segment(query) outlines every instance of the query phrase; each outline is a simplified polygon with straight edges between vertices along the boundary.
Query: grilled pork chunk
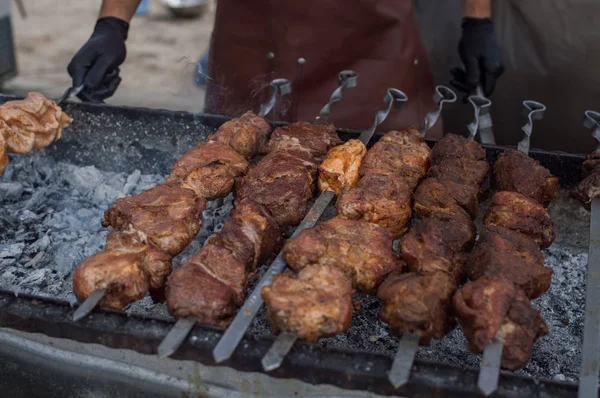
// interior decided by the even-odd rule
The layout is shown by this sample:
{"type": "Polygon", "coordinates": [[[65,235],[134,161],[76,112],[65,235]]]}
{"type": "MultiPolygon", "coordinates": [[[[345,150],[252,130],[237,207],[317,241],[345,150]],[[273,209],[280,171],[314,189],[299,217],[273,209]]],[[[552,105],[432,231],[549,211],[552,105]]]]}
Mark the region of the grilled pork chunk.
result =
{"type": "Polygon", "coordinates": [[[316,165],[309,161],[304,160],[284,151],[275,151],[264,157],[257,165],[253,167],[247,175],[237,180],[236,185],[236,200],[247,198],[263,205],[271,214],[280,226],[296,225],[300,222],[308,210],[308,203],[313,195],[316,176],[316,165]]]}
{"type": "Polygon", "coordinates": [[[503,191],[495,194],[486,212],[483,217],[483,223],[487,226],[499,226],[520,232],[534,239],[541,249],[551,246],[555,236],[552,219],[543,205],[536,201],[516,192],[509,192],[503,191]]]}
{"type": "Polygon", "coordinates": [[[7,102],[0,106],[0,120],[4,121],[8,127],[3,133],[7,142],[8,151],[23,154],[35,149],[41,149],[61,138],[63,129],[70,125],[72,120],[56,103],[37,92],[30,92],[25,99],[7,102]]]}
{"type": "Polygon", "coordinates": [[[360,172],[363,177],[371,169],[387,169],[400,175],[408,185],[411,190],[415,189],[419,182],[425,175],[429,167],[429,162],[430,150],[424,139],[415,128],[412,127],[402,131],[391,131],[385,134],[368,152],[363,161],[360,172]]]}
{"type": "Polygon", "coordinates": [[[391,330],[396,336],[401,336],[405,333],[412,333],[420,336],[420,344],[426,345],[430,343],[431,339],[440,339],[453,328],[454,324],[449,316],[452,296],[456,290],[456,284],[453,278],[442,272],[437,272],[431,274],[423,275],[415,273],[402,274],[396,273],[389,276],[380,286],[377,293],[377,297],[382,303],[380,314],[380,319],[384,322],[388,323],[391,330]]]}
{"type": "Polygon", "coordinates": [[[298,236],[289,240],[284,246],[282,254],[290,267],[297,272],[311,265],[326,265],[338,268],[348,276],[356,289],[366,292],[373,292],[386,275],[394,271],[401,271],[402,263],[397,257],[392,248],[393,240],[390,234],[382,228],[374,224],[358,220],[349,220],[336,217],[311,228],[303,230],[298,236]]]}
{"type": "Polygon", "coordinates": [[[280,127],[274,130],[269,141],[266,146],[266,152],[270,153],[278,151],[284,151],[298,157],[318,164],[324,159],[330,149],[342,143],[337,134],[335,128],[332,124],[318,125],[305,122],[298,122],[286,126],[280,127]]]}
{"type": "Polygon", "coordinates": [[[107,293],[100,303],[101,307],[119,310],[123,308],[128,304],[144,297],[149,289],[158,289],[163,288],[171,271],[171,256],[155,248],[147,242],[142,233],[135,231],[113,231],[108,234],[106,248],[83,261],[76,269],[73,276],[73,290],[78,300],[82,302],[96,289],[107,288],[107,293]]]}
{"type": "Polygon", "coordinates": [[[499,155],[494,167],[494,183],[498,191],[508,191],[517,192],[536,201],[546,207],[547,207],[554,198],[558,188],[558,178],[553,176],[550,172],[537,161],[520,151],[514,150],[507,150],[499,155]]]}
{"type": "Polygon", "coordinates": [[[201,142],[175,162],[170,174],[165,181],[169,183],[177,184],[184,188],[188,188],[194,191],[197,196],[206,200],[211,200],[228,195],[232,189],[236,178],[247,173],[249,168],[248,162],[239,154],[229,146],[215,142],[201,142]]]}
{"type": "Polygon", "coordinates": [[[493,276],[502,277],[511,281],[531,299],[538,297],[549,289],[553,272],[552,268],[544,267],[544,257],[535,241],[527,235],[499,226],[486,226],[482,231],[473,251],[469,254],[467,269],[469,279],[476,280],[484,276],[493,276]]]}
{"type": "Polygon", "coordinates": [[[133,230],[141,233],[147,243],[152,245],[172,256],[179,254],[193,239],[199,231],[202,224],[201,215],[206,205],[206,201],[200,198],[191,190],[178,187],[172,184],[160,184],[153,188],[134,196],[119,199],[105,212],[102,224],[105,227],[111,226],[115,229],[124,231],[133,230]]]}
{"type": "Polygon", "coordinates": [[[3,135],[0,132],[0,176],[2,175],[8,163],[8,157],[7,153],[6,142],[3,135]]]}
{"type": "Polygon", "coordinates": [[[339,215],[344,218],[356,220],[362,220],[379,225],[384,228],[396,239],[400,237],[406,232],[411,216],[411,191],[404,179],[395,173],[386,169],[370,169],[360,180],[356,187],[345,187],[338,198],[336,206],[339,215]]]}
{"type": "Polygon", "coordinates": [[[319,172],[318,185],[320,191],[333,190],[338,196],[342,188],[348,186],[355,186],[358,182],[360,178],[359,171],[363,159],[367,152],[365,145],[361,141],[352,139],[345,143],[332,148],[318,167],[319,172]]]}
{"type": "Polygon", "coordinates": [[[239,154],[248,160],[262,152],[267,141],[271,128],[264,118],[257,115],[253,111],[249,111],[239,117],[226,122],[218,129],[216,133],[207,138],[212,141],[227,145],[234,149],[239,154]]]}
{"type": "Polygon", "coordinates": [[[283,332],[293,333],[301,339],[311,342],[316,341],[320,338],[334,335],[346,331],[351,325],[353,309],[351,282],[341,270],[331,266],[313,265],[305,268],[296,275],[288,273],[278,274],[274,276],[272,285],[263,287],[262,296],[266,304],[269,323],[275,334],[283,332]]]}
{"type": "Polygon", "coordinates": [[[472,351],[480,354],[496,335],[504,344],[501,366],[505,369],[515,370],[523,367],[530,359],[534,342],[548,333],[547,325],[539,312],[532,307],[525,293],[508,280],[503,278],[486,276],[467,284],[455,294],[453,301],[458,318],[472,351]]]}
{"type": "Polygon", "coordinates": [[[485,150],[476,142],[455,134],[447,134],[436,144],[431,152],[431,161],[432,165],[439,165],[445,159],[457,159],[484,160],[486,159],[485,150]]]}

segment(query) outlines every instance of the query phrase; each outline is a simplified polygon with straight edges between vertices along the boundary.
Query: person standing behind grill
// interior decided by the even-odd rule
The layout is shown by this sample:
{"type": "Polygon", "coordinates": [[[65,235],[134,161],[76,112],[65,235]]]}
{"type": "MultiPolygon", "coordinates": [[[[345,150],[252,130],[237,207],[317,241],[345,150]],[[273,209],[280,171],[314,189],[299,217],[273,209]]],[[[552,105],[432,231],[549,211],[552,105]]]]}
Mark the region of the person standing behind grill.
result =
{"type": "MultiPolygon", "coordinates": [[[[293,79],[293,100],[276,111],[282,120],[311,120],[335,87],[335,78],[340,70],[351,69],[360,74],[360,88],[344,93],[344,106],[337,108],[331,120],[339,127],[367,128],[372,122],[373,113],[380,107],[383,94],[388,87],[399,87],[411,100],[401,110],[390,115],[382,129],[420,126],[426,113],[433,109],[433,79],[419,35],[412,0],[280,1],[252,1],[231,0],[218,2],[211,42],[205,113],[236,115],[257,107],[267,94],[268,82],[277,76],[293,79]]],[[[78,95],[83,101],[100,102],[114,94],[120,82],[119,67],[126,58],[126,42],[130,21],[141,0],[103,0],[99,18],[91,37],[75,55],[67,67],[75,87],[85,83],[85,89],[78,95]]],[[[503,73],[503,66],[491,19],[491,0],[462,0],[464,13],[459,52],[466,69],[465,73],[454,74],[453,84],[462,91],[471,92],[481,83],[487,97],[492,94],[498,77],[503,73]]]]}

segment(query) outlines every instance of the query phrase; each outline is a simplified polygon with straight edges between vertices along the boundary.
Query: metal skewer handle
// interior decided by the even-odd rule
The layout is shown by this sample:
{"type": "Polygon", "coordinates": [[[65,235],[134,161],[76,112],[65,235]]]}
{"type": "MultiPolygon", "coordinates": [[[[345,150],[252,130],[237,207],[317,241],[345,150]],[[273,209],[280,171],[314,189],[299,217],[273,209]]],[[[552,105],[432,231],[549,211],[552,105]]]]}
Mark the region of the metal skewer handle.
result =
{"type": "Polygon", "coordinates": [[[341,100],[343,92],[347,89],[356,87],[358,83],[358,74],[355,72],[350,70],[346,70],[339,73],[338,78],[338,87],[332,94],[328,102],[321,110],[315,121],[316,124],[323,124],[328,123],[332,104],[341,100]]]}
{"type": "Polygon", "coordinates": [[[443,85],[439,85],[435,87],[434,100],[436,104],[436,109],[425,116],[424,125],[420,133],[424,137],[429,130],[433,127],[439,118],[441,114],[443,107],[444,103],[453,103],[457,100],[457,96],[455,92],[449,88],[443,85]]]}
{"type": "Polygon", "coordinates": [[[523,114],[527,117],[528,121],[522,128],[522,130],[525,134],[524,138],[518,143],[518,150],[528,155],[530,147],[530,139],[532,132],[533,126],[533,122],[537,120],[541,120],[543,118],[546,108],[546,106],[539,102],[530,100],[525,100],[527,101],[523,101],[523,114]]]}
{"type": "Polygon", "coordinates": [[[492,129],[492,122],[490,112],[492,102],[488,99],[482,96],[469,96],[468,100],[474,108],[474,121],[467,126],[470,133],[469,139],[473,141],[479,132],[481,142],[487,144],[495,144],[495,140],[492,129]]]}
{"type": "Polygon", "coordinates": [[[595,151],[600,151],[600,113],[592,110],[588,110],[584,112],[584,126],[592,131],[592,137],[599,141],[595,151]]]}
{"type": "MultiPolygon", "coordinates": [[[[582,358],[579,381],[578,398],[596,398],[598,389],[598,376],[600,369],[599,353],[600,337],[600,221],[600,199],[593,199],[591,205],[590,232],[586,292],[585,319],[583,337],[582,358]]],[[[592,130],[592,136],[599,142],[596,151],[600,150],[600,113],[588,110],[585,114],[583,123],[585,127],[592,130]]]]}
{"type": "Polygon", "coordinates": [[[288,79],[279,78],[281,79],[276,79],[270,82],[271,91],[271,95],[268,101],[260,106],[259,116],[264,117],[272,110],[275,105],[277,101],[279,96],[284,96],[290,94],[292,90],[291,83],[288,79]]]}
{"type": "Polygon", "coordinates": [[[387,107],[381,110],[376,113],[374,121],[371,127],[360,134],[358,139],[365,145],[367,145],[374,134],[377,128],[388,116],[392,108],[392,107],[399,108],[409,100],[406,94],[399,90],[394,88],[388,88],[384,97],[384,101],[387,107]]]}

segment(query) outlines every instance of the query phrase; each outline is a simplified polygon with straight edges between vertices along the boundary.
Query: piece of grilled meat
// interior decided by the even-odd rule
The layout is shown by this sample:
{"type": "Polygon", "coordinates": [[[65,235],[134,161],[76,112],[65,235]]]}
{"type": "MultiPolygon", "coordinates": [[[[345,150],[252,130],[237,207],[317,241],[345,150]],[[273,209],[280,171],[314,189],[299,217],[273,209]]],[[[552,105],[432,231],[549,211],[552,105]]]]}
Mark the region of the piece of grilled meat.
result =
{"type": "Polygon", "coordinates": [[[272,215],[280,226],[296,225],[302,220],[308,210],[308,202],[313,196],[317,167],[313,162],[304,160],[284,151],[275,151],[264,157],[256,166],[252,167],[249,173],[236,181],[236,200],[241,200],[245,198],[249,198],[258,203],[262,204],[272,215]]]}
{"type": "Polygon", "coordinates": [[[547,207],[554,198],[556,194],[558,186],[558,178],[553,176],[550,172],[537,161],[520,151],[514,150],[507,150],[499,155],[497,160],[494,165],[494,182],[495,186],[498,191],[508,191],[517,192],[534,200],[547,207]]]}
{"type": "Polygon", "coordinates": [[[582,171],[582,181],[569,193],[572,197],[582,202],[585,208],[589,210],[593,200],[600,198],[600,152],[593,152],[587,156],[585,161],[583,162],[582,171]]]}
{"type": "Polygon", "coordinates": [[[341,192],[336,203],[338,214],[342,217],[355,220],[362,220],[379,225],[384,228],[396,239],[400,237],[406,232],[411,216],[411,190],[402,177],[387,169],[370,169],[359,181],[356,187],[345,187],[341,192]]]}
{"type": "Polygon", "coordinates": [[[271,128],[265,119],[251,111],[248,111],[241,116],[228,121],[221,125],[215,134],[209,136],[208,139],[222,144],[228,145],[245,158],[250,159],[263,151],[271,128]]]}
{"type": "Polygon", "coordinates": [[[236,178],[247,173],[249,168],[248,162],[230,146],[215,142],[201,142],[176,161],[166,181],[192,190],[200,197],[206,200],[211,200],[228,195],[232,189],[236,178]]]}
{"type": "Polygon", "coordinates": [[[248,275],[246,271],[246,266],[228,249],[209,243],[201,249],[183,265],[177,268],[169,278],[165,294],[169,311],[173,315],[177,317],[194,317],[201,323],[224,327],[229,323],[244,299],[244,289],[248,275]]]}
{"type": "Polygon", "coordinates": [[[282,244],[282,237],[278,226],[275,220],[263,206],[249,199],[235,201],[235,206],[228,219],[224,223],[222,230],[211,237],[208,242],[215,245],[227,248],[245,265],[248,272],[254,272],[257,266],[265,262],[282,244]]]}
{"type": "Polygon", "coordinates": [[[508,280],[503,278],[486,276],[469,283],[456,293],[453,299],[455,310],[471,349],[480,354],[496,335],[504,345],[502,355],[501,368],[515,370],[523,367],[530,359],[534,342],[539,338],[547,334],[548,330],[545,322],[539,312],[532,307],[525,293],[508,280]]]}
{"type": "Polygon", "coordinates": [[[359,220],[349,220],[338,217],[334,217],[330,220],[319,224],[315,227],[303,230],[298,236],[287,241],[283,249],[282,253],[291,268],[297,272],[311,265],[326,265],[339,268],[351,279],[354,287],[360,291],[373,292],[382,280],[390,273],[394,271],[401,271],[402,263],[393,251],[393,240],[390,234],[378,225],[359,220]]]}
{"type": "Polygon", "coordinates": [[[278,274],[274,276],[272,285],[263,287],[261,294],[265,302],[269,322],[275,334],[283,332],[293,333],[301,339],[312,343],[322,337],[331,336],[346,331],[351,324],[353,309],[352,296],[353,292],[350,281],[342,271],[336,267],[324,265],[313,265],[302,269],[296,276],[289,273],[278,274]]]}
{"type": "Polygon", "coordinates": [[[338,195],[343,187],[356,185],[360,178],[359,170],[363,159],[367,152],[365,145],[359,140],[352,139],[331,149],[327,154],[325,158],[320,164],[318,168],[319,173],[318,180],[318,186],[320,191],[332,190],[338,195]]]}
{"type": "MultiPolygon", "coordinates": [[[[437,214],[442,214],[450,216],[464,218],[465,210],[454,198],[448,190],[445,185],[435,178],[427,178],[417,188],[413,196],[414,203],[413,208],[414,213],[422,219],[433,216],[437,214]]],[[[474,204],[479,205],[475,195],[474,204]]]]}
{"type": "Polygon", "coordinates": [[[2,132],[7,143],[8,152],[24,154],[34,149],[41,149],[61,138],[63,130],[71,124],[72,120],[56,103],[37,92],[30,92],[25,99],[6,102],[0,106],[0,119],[9,127],[2,132]]]}
{"type": "Polygon", "coordinates": [[[369,170],[376,169],[386,169],[398,174],[403,178],[408,185],[411,191],[415,189],[419,182],[425,175],[429,167],[429,162],[430,150],[424,139],[415,128],[412,127],[402,131],[389,131],[368,151],[363,161],[360,171],[361,176],[366,175],[369,170]]]}
{"type": "Polygon", "coordinates": [[[476,280],[484,276],[496,276],[510,280],[519,288],[523,290],[530,299],[537,298],[549,289],[553,272],[551,267],[544,267],[544,257],[535,241],[527,235],[499,226],[487,226],[484,227],[476,244],[468,259],[467,272],[469,279],[476,280]]]}
{"type": "Polygon", "coordinates": [[[483,223],[487,226],[499,226],[520,232],[534,239],[541,249],[551,246],[555,236],[552,219],[542,204],[519,193],[503,191],[497,193],[493,196],[490,204],[486,212],[483,217],[483,223]]]}
{"type": "Polygon", "coordinates": [[[463,276],[467,256],[466,252],[473,247],[476,232],[475,227],[468,215],[463,211],[462,216],[435,214],[418,222],[401,241],[399,250],[410,271],[422,274],[429,274],[439,272],[444,272],[451,276],[454,280],[459,281],[463,276]]]}
{"type": "Polygon", "coordinates": [[[155,187],[136,195],[116,200],[112,207],[105,212],[102,226],[106,227],[111,226],[115,229],[125,231],[132,230],[142,233],[146,242],[172,256],[179,254],[193,239],[199,231],[202,224],[201,215],[206,205],[206,201],[198,197],[192,190],[179,187],[173,184],[160,184],[155,187]]]}
{"type": "Polygon", "coordinates": [[[107,291],[99,306],[118,310],[123,308],[128,304],[144,297],[149,289],[159,289],[163,288],[171,271],[171,256],[147,243],[143,234],[135,231],[111,231],[108,235],[105,249],[84,260],[75,270],[73,277],[73,290],[77,298],[81,302],[85,301],[94,290],[106,287],[107,291]]]}
{"type": "Polygon", "coordinates": [[[324,159],[330,149],[342,143],[337,134],[335,128],[332,124],[317,125],[305,122],[298,122],[286,126],[280,127],[274,130],[269,141],[266,146],[266,152],[270,153],[278,151],[284,151],[306,160],[312,161],[318,164],[324,159]]]}
{"type": "Polygon", "coordinates": [[[436,144],[431,152],[431,165],[439,165],[444,159],[455,158],[477,160],[486,160],[485,150],[476,142],[455,134],[447,134],[436,144]]]}
{"type": "Polygon", "coordinates": [[[377,293],[377,298],[382,302],[382,306],[379,317],[384,322],[388,323],[391,330],[395,335],[400,336],[404,333],[412,333],[420,336],[420,344],[426,345],[430,343],[431,339],[440,339],[455,326],[449,314],[451,308],[451,301],[456,289],[456,284],[453,278],[442,272],[437,272],[431,274],[423,275],[415,273],[400,274],[396,273],[389,276],[380,286],[377,293]]]}
{"type": "Polygon", "coordinates": [[[225,326],[229,323],[244,299],[244,291],[248,278],[254,273],[256,266],[264,261],[278,249],[281,242],[281,238],[277,224],[263,206],[249,200],[237,201],[230,217],[225,221],[223,229],[209,239],[209,243],[183,265],[175,270],[167,285],[166,297],[169,310],[174,316],[181,317],[192,316],[207,324],[225,326]]]}

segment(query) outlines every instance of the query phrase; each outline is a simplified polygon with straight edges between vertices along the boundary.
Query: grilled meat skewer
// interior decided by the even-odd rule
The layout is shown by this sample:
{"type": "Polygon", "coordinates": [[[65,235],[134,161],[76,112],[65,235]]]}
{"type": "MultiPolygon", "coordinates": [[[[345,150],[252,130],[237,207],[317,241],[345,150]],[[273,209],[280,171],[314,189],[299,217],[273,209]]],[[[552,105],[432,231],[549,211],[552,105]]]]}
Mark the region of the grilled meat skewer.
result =
{"type": "MultiPolygon", "coordinates": [[[[248,171],[248,162],[230,146],[217,142],[202,142],[183,155],[174,165],[166,182],[137,195],[117,200],[112,207],[105,212],[103,226],[113,226],[113,232],[120,231],[127,236],[136,236],[136,239],[120,239],[118,245],[107,240],[106,249],[83,261],[73,275],[74,292],[80,301],[84,301],[96,289],[108,289],[100,305],[115,309],[119,309],[143,297],[149,288],[162,290],[171,271],[171,258],[181,252],[197,234],[201,226],[201,214],[208,200],[225,196],[231,191],[235,179],[248,171]],[[164,273],[166,260],[157,253],[162,253],[168,257],[168,272],[164,273]],[[151,285],[147,279],[154,281],[151,285]]],[[[248,156],[262,151],[264,144],[262,137],[268,135],[270,127],[263,118],[249,112],[237,119],[220,127],[212,137],[218,140],[228,142],[225,137],[233,137],[234,133],[243,131],[242,136],[232,142],[248,156]]]]}

